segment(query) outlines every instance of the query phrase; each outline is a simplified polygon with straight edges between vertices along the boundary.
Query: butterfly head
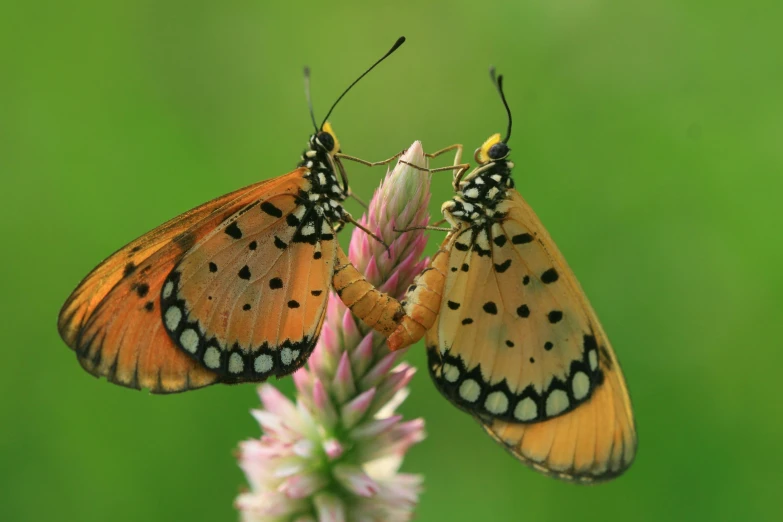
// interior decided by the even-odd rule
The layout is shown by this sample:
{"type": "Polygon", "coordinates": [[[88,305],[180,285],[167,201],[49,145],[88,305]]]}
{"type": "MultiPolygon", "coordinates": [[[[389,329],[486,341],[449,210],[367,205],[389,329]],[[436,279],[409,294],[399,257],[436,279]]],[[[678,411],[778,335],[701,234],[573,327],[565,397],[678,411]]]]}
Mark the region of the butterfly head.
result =
{"type": "Polygon", "coordinates": [[[511,149],[507,145],[504,140],[501,140],[501,135],[497,133],[488,138],[480,148],[476,149],[474,156],[475,161],[480,165],[486,164],[492,161],[499,161],[505,159],[509,154],[511,149]]]}
{"type": "Polygon", "coordinates": [[[323,152],[332,157],[340,151],[340,145],[335,133],[330,123],[326,121],[319,132],[311,136],[310,141],[310,145],[311,149],[319,152],[323,152]]]}

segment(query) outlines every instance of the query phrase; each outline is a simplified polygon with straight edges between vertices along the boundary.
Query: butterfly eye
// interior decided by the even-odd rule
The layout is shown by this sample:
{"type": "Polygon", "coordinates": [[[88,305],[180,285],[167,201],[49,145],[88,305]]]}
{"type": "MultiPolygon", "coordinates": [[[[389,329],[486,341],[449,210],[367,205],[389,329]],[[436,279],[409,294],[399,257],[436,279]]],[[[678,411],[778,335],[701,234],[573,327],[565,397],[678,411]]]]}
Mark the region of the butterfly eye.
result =
{"type": "Polygon", "coordinates": [[[318,132],[317,139],[320,144],[330,153],[334,149],[335,143],[333,136],[327,132],[318,132]]]}
{"type": "Polygon", "coordinates": [[[510,150],[508,146],[504,142],[500,142],[493,145],[489,150],[488,155],[491,160],[498,160],[503,158],[509,154],[510,150]]]}

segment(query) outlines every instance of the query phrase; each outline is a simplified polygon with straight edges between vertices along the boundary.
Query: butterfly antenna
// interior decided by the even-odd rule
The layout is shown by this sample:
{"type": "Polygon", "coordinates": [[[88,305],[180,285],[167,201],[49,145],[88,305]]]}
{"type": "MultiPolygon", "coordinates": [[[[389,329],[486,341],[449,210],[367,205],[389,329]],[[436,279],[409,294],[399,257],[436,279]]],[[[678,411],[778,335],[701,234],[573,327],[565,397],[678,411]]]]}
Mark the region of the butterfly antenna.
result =
{"type": "Polygon", "coordinates": [[[352,83],[349,86],[337,99],[329,110],[320,128],[323,128],[324,122],[325,124],[334,109],[340,101],[351,89],[354,85],[372,70],[380,63],[389,56],[404,43],[406,39],[402,35],[395,43],[389,51],[371,66],[352,83]]]}
{"type": "Polygon", "coordinates": [[[310,71],[309,67],[305,66],[304,69],[304,79],[305,93],[310,115],[316,134],[318,133],[318,126],[314,115],[314,111],[311,97],[310,82],[310,71]]]}
{"type": "Polygon", "coordinates": [[[507,134],[503,141],[505,144],[509,141],[511,133],[512,127],[512,115],[503,90],[503,76],[501,75],[496,77],[496,72],[494,67],[490,67],[490,76],[493,83],[499,91],[500,95],[508,115],[508,121],[507,134]]]}

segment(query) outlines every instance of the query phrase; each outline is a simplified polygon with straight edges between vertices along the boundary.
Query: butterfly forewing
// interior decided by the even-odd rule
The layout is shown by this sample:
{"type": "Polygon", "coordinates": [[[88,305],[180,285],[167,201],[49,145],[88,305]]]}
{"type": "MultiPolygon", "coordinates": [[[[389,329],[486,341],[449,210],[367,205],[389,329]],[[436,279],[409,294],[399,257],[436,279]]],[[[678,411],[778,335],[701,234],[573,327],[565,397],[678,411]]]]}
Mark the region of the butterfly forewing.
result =
{"type": "Polygon", "coordinates": [[[179,346],[210,369],[218,373],[224,381],[264,380],[271,375],[284,375],[301,366],[314,347],[325,308],[336,255],[334,232],[325,218],[303,205],[298,192],[281,194],[255,203],[224,223],[190,250],[176,266],[164,286],[162,300],[164,324],[179,346]]]}

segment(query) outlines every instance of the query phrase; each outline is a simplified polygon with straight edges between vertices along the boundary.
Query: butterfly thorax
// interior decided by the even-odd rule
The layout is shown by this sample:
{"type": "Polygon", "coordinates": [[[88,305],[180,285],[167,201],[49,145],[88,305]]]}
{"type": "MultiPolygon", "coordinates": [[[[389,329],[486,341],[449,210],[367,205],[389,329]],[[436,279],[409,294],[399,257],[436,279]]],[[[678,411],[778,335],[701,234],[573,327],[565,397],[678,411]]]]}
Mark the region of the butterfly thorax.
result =
{"type": "Polygon", "coordinates": [[[507,191],[515,186],[511,176],[512,162],[503,159],[482,165],[470,173],[460,183],[454,198],[443,205],[442,210],[447,219],[453,217],[452,225],[457,225],[456,221],[466,222],[473,226],[481,226],[497,220],[502,217],[497,210],[498,204],[507,199],[507,191]]]}
{"type": "Polygon", "coordinates": [[[341,204],[346,198],[346,194],[337,178],[334,167],[334,161],[327,151],[311,138],[310,143],[310,148],[303,153],[298,167],[304,167],[309,170],[304,176],[309,182],[309,189],[304,190],[299,194],[303,205],[315,211],[319,217],[324,217],[334,226],[342,222],[345,212],[341,204]]]}

